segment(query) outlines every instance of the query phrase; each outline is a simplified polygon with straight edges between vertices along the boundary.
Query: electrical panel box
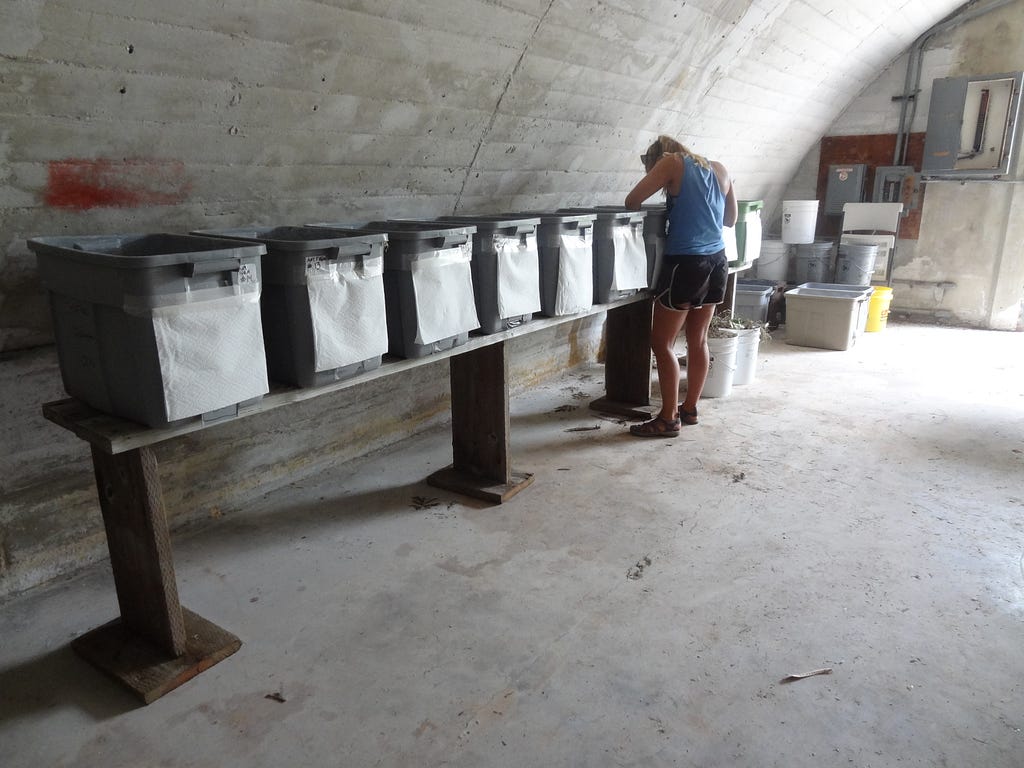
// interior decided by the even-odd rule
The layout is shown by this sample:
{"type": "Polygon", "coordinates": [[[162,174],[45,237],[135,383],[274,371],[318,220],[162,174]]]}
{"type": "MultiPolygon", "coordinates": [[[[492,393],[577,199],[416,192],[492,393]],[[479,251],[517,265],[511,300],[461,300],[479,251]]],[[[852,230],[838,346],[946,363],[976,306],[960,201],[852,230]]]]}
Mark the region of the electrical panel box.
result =
{"type": "Polygon", "coordinates": [[[842,215],[844,204],[850,202],[862,202],[863,198],[866,170],[866,164],[830,165],[826,189],[824,211],[825,215],[842,215]]]}
{"type": "Polygon", "coordinates": [[[880,166],[875,169],[872,202],[879,203],[903,203],[903,216],[914,207],[915,177],[915,169],[911,166],[880,166]]]}
{"type": "Polygon", "coordinates": [[[1011,172],[1015,148],[1023,73],[1017,72],[997,75],[935,79],[933,83],[921,175],[932,178],[998,178],[1011,172]]]}

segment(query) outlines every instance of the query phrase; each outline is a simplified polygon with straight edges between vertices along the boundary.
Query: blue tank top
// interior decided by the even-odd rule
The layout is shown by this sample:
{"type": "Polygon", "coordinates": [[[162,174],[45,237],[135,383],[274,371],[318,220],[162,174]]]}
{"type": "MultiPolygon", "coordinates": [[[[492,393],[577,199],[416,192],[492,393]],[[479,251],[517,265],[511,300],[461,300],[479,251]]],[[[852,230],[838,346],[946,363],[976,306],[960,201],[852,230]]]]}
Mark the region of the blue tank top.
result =
{"type": "Polygon", "coordinates": [[[722,232],[725,206],[725,199],[715,174],[711,169],[703,167],[687,156],[683,156],[684,170],[679,196],[667,195],[667,236],[665,253],[671,255],[693,254],[698,255],[713,254],[725,248],[722,232]]]}

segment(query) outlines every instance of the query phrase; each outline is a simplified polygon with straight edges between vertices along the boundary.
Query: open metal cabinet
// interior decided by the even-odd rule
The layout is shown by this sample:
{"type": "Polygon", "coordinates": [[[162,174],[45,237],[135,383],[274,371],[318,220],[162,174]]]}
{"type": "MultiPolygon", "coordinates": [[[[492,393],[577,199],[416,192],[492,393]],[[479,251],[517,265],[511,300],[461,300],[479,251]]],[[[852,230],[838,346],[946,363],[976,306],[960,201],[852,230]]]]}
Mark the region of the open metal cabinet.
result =
{"type": "Polygon", "coordinates": [[[878,254],[871,279],[871,283],[888,285],[890,281],[899,222],[903,209],[903,203],[844,203],[843,208],[843,220],[840,237],[840,245],[844,243],[863,245],[878,245],[878,254]]]}

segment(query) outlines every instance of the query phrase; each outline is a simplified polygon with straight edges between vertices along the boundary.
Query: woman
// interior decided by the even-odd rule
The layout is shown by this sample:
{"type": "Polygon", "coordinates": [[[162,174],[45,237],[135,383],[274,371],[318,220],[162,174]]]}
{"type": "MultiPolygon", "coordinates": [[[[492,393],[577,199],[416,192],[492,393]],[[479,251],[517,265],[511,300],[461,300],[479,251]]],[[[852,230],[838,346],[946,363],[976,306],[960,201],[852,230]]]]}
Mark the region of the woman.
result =
{"type": "Polygon", "coordinates": [[[722,228],[735,225],[738,211],[734,189],[727,170],[721,163],[704,159],[670,137],[660,136],[641,157],[647,174],[625,198],[626,209],[639,210],[643,202],[662,189],[667,195],[667,236],[664,260],[656,282],[651,345],[657,364],[662,401],[661,411],[653,420],[629,428],[632,434],[643,437],[673,437],[678,435],[682,425],[697,425],[697,404],[709,370],[707,333],[716,305],[723,302],[728,272],[722,228]],[[687,387],[685,399],[677,409],[680,369],[674,350],[675,339],[684,327],[687,345],[687,387]]]}

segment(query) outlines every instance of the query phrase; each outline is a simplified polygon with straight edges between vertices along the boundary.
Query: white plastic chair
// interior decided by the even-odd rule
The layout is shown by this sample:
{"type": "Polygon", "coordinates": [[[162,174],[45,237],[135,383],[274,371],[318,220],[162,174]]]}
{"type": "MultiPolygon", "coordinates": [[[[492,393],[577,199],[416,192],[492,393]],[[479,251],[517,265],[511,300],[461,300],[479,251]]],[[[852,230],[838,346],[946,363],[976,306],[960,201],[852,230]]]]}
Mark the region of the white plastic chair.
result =
{"type": "Polygon", "coordinates": [[[903,203],[848,203],[843,204],[843,220],[841,228],[840,243],[859,244],[878,244],[878,254],[871,280],[872,283],[889,283],[900,217],[903,209],[903,203]]]}

